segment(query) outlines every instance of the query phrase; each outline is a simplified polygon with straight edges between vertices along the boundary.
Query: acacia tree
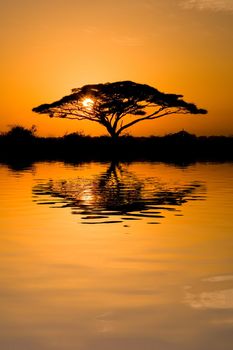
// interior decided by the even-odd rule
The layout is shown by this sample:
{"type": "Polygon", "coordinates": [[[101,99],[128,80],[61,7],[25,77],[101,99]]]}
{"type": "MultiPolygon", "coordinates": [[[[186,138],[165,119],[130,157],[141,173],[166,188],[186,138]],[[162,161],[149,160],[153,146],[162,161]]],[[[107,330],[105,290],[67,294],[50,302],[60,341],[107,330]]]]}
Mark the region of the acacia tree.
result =
{"type": "Polygon", "coordinates": [[[108,132],[113,138],[117,138],[123,131],[137,123],[147,120],[152,120],[173,114],[207,114],[206,110],[197,108],[195,104],[186,102],[182,99],[182,95],[164,93],[146,84],[140,84],[129,81],[122,81],[118,82],[101,84],[87,85],[80,88],[72,89],[72,93],[64,97],[59,100],[49,104],[43,104],[37,107],[33,108],[33,111],[42,114],[47,114],[52,117],[81,120],[87,120],[99,123],[106,128],[108,132]]]}

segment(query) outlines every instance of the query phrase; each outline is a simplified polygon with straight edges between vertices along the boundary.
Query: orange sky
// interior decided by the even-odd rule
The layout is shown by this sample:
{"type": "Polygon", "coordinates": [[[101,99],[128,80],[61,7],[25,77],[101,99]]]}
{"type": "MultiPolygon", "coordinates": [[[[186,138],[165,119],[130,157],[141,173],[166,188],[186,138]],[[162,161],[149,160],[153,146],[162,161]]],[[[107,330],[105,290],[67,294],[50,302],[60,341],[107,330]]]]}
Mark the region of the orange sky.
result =
{"type": "Polygon", "coordinates": [[[28,127],[36,124],[39,135],[62,135],[67,132],[82,131],[86,134],[95,135],[106,134],[105,130],[94,123],[54,119],[31,112],[32,108],[42,103],[50,103],[70,93],[71,88],[79,87],[85,84],[130,80],[151,85],[164,92],[183,94],[186,101],[193,102],[201,108],[206,108],[210,113],[205,116],[170,116],[166,118],[137,124],[128,131],[134,135],[161,135],[183,129],[198,135],[223,134],[228,135],[233,134],[233,6],[232,0],[150,0],[144,1],[134,0],[102,1],[56,0],[41,0],[37,2],[26,0],[8,0],[0,3],[1,21],[1,44],[0,69],[2,88],[0,99],[0,131],[7,130],[9,125],[19,124],[28,127]]]}

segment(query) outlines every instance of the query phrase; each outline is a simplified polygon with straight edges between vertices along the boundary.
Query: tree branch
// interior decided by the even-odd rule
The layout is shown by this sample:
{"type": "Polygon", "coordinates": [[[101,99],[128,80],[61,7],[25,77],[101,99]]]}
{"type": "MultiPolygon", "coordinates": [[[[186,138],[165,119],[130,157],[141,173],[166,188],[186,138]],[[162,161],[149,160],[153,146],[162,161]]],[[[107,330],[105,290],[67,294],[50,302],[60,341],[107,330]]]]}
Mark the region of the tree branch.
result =
{"type": "MultiPolygon", "coordinates": [[[[140,118],[137,119],[133,121],[126,124],[118,129],[117,133],[118,135],[124,130],[127,128],[128,128],[139,122],[146,120],[151,120],[160,118],[169,115],[178,113],[177,112],[177,110],[173,110],[175,111],[168,111],[164,113],[159,115],[155,115],[155,113],[152,114],[148,116],[148,115],[144,117],[140,118]]],[[[158,113],[160,112],[156,112],[156,114],[158,113]]]]}

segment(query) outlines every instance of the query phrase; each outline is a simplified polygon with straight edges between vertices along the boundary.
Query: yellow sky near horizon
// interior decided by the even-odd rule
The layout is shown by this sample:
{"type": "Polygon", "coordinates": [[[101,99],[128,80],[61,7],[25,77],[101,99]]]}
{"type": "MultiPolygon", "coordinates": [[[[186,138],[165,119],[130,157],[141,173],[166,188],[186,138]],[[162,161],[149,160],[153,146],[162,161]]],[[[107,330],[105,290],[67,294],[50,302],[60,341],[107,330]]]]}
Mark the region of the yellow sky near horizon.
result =
{"type": "Polygon", "coordinates": [[[130,80],[151,85],[164,92],[183,94],[186,101],[193,102],[209,111],[208,115],[173,116],[148,122],[140,123],[128,130],[133,135],[166,134],[184,129],[198,135],[222,134],[227,135],[233,134],[233,7],[231,0],[218,1],[214,0],[151,0],[145,1],[131,0],[114,3],[105,0],[84,2],[77,0],[42,0],[36,3],[25,0],[10,0],[0,3],[2,18],[0,24],[2,35],[0,39],[2,53],[0,58],[1,64],[2,91],[0,98],[0,131],[6,131],[10,125],[19,124],[30,128],[35,123],[39,134],[46,136],[62,135],[69,132],[80,131],[90,135],[106,134],[106,130],[96,123],[54,119],[33,113],[30,109],[43,103],[50,103],[70,93],[71,89],[86,84],[112,82],[123,80],[130,80]]]}

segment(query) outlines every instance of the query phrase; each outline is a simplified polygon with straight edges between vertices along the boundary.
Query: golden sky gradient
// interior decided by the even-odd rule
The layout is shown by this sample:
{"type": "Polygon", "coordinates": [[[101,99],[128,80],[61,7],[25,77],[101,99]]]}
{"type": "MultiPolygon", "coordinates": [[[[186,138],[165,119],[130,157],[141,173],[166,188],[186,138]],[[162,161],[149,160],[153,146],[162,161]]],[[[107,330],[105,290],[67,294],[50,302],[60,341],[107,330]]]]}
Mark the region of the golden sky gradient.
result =
{"type": "Polygon", "coordinates": [[[85,84],[100,83],[128,80],[151,85],[164,92],[183,94],[186,101],[193,102],[209,111],[209,115],[172,116],[139,124],[131,128],[129,132],[134,135],[162,135],[184,129],[198,135],[222,134],[233,135],[233,0],[149,0],[145,1],[133,0],[119,0],[115,2],[107,0],[84,1],[74,0],[41,0],[36,2],[27,0],[9,0],[0,2],[1,52],[0,59],[1,63],[0,130],[7,130],[9,125],[19,124],[28,127],[35,123],[41,136],[62,135],[67,132],[82,131],[86,134],[93,135],[107,134],[105,129],[94,123],[54,119],[33,113],[30,109],[42,103],[50,103],[70,93],[71,88],[79,87],[85,84]]]}

